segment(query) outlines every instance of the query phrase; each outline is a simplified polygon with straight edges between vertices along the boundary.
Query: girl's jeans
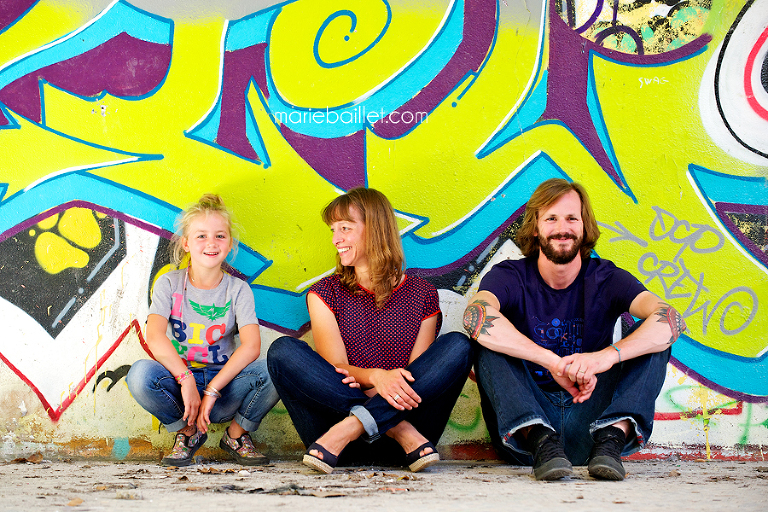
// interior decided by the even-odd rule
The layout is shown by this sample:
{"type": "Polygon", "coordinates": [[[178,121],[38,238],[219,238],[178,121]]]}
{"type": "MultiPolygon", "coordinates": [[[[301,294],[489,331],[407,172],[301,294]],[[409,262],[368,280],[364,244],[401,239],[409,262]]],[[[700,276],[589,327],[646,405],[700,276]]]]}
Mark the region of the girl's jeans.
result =
{"type": "MultiPolygon", "coordinates": [[[[211,423],[220,423],[234,419],[246,431],[255,431],[263,418],[277,402],[279,398],[269,376],[266,366],[266,360],[255,360],[244,368],[227,386],[220,390],[222,397],[217,399],[210,413],[211,423]]],[[[139,404],[166,426],[168,431],[173,432],[180,430],[187,426],[187,421],[182,419],[184,408],[180,385],[176,381],[173,375],[161,364],[153,360],[138,360],[132,366],[126,378],[126,382],[131,393],[139,404]]],[[[193,375],[200,394],[224,365],[210,365],[202,368],[189,368],[193,375]]]]}

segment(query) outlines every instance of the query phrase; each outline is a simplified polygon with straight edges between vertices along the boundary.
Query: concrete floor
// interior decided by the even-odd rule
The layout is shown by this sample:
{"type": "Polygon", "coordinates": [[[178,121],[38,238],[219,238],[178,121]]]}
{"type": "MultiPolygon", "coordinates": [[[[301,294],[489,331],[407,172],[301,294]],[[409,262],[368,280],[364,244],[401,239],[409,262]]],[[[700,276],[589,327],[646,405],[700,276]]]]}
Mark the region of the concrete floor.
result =
{"type": "Polygon", "coordinates": [[[35,460],[0,463],[0,510],[29,512],[35,510],[203,510],[208,512],[223,508],[240,510],[291,509],[355,510],[482,511],[504,510],[545,511],[560,510],[593,512],[607,510],[634,511],[666,510],[683,511],[719,510],[768,511],[768,462],[708,461],[626,461],[627,477],[622,483],[592,480],[583,467],[575,468],[575,477],[555,482],[537,482],[531,477],[530,468],[510,466],[498,462],[466,461],[443,461],[416,475],[401,468],[362,467],[338,469],[332,476],[313,472],[296,461],[279,461],[263,467],[247,468],[231,463],[205,462],[179,469],[161,467],[154,463],[35,460]]]}

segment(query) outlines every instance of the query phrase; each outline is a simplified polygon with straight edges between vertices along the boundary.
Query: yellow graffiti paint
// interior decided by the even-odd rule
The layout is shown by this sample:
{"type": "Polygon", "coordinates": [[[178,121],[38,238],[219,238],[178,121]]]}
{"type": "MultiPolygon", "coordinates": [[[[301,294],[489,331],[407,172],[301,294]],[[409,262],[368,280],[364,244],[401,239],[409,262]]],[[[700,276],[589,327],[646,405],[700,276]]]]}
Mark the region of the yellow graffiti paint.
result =
{"type": "Polygon", "coordinates": [[[42,232],[35,241],[35,256],[38,262],[43,269],[50,274],[57,274],[62,271],[69,268],[83,268],[88,264],[89,258],[88,254],[78,248],[74,247],[61,237],[51,232],[42,232]]]}
{"type": "MultiPolygon", "coordinates": [[[[52,132],[19,116],[14,116],[21,129],[2,130],[0,141],[4,151],[10,151],[19,157],[4,159],[3,166],[0,170],[0,183],[8,183],[7,197],[43,178],[81,169],[88,168],[111,162],[131,161],[136,158],[110,151],[93,147],[52,132]],[[33,156],[34,166],[29,162],[33,156]]],[[[46,102],[46,106],[53,105],[46,102]]],[[[44,89],[53,89],[46,86],[44,89]]]]}
{"type": "MultiPolygon", "coordinates": [[[[742,176],[766,175],[766,168],[743,163],[719,150],[703,129],[695,101],[702,73],[737,13],[737,3],[716,1],[701,29],[714,36],[703,52],[682,61],[655,66],[625,65],[595,57],[592,61],[599,106],[623,175],[638,200],[637,205],[613,183],[571,131],[561,125],[539,125],[480,160],[474,155],[524,95],[539,58],[546,64],[548,45],[539,57],[539,19],[500,18],[493,50],[476,81],[459,84],[418,128],[393,141],[366,132],[365,165],[369,186],[384,190],[397,210],[427,219],[416,233],[423,237],[435,237],[468,214],[527,159],[541,150],[572,178],[587,185],[599,220],[611,226],[618,222],[647,243],[645,248],[627,241],[611,242],[612,234],[605,230],[596,252],[635,274],[655,293],[686,315],[690,335],[709,347],[750,358],[764,352],[768,317],[761,311],[738,336],[723,333],[738,330],[758,308],[742,291],[715,305],[735,287],[749,287],[763,303],[768,294],[766,275],[728,240],[716,253],[695,253],[666,238],[654,241],[648,237],[659,207],[674,214],[676,220],[718,228],[693,189],[686,173],[690,164],[742,176]],[[694,277],[704,276],[706,289],[697,290],[690,282],[668,294],[671,283],[645,276],[640,262],[649,252],[660,261],[683,263],[694,277]]],[[[64,136],[19,119],[20,130],[3,130],[0,145],[15,157],[4,163],[0,182],[9,182],[8,196],[49,175],[111,162],[127,162],[89,172],[182,209],[208,191],[222,193],[243,228],[242,241],[272,263],[257,279],[257,284],[293,291],[334,266],[329,232],[318,213],[339,191],[310,167],[285,140],[264,109],[258,92],[252,88],[246,94],[272,165],[267,168],[186,137],[184,133],[204,117],[218,98],[223,21],[197,20],[174,24],[173,56],[168,77],[154,94],[135,102],[107,96],[95,103],[44,84],[46,123],[64,136]],[[132,152],[162,155],[160,160],[137,162],[123,154],[88,146],[85,142],[132,152]]],[[[336,17],[319,41],[318,52],[323,59],[341,61],[357,54],[378,34],[385,12],[382,1],[328,2],[305,0],[285,5],[271,30],[269,70],[288,101],[303,106],[336,105],[353,100],[381,85],[425,46],[444,15],[449,2],[391,2],[393,17],[386,34],[373,49],[340,67],[324,68],[314,60],[313,43],[321,24],[332,14],[347,9],[357,14],[357,33],[345,34],[347,18],[336,17]]],[[[22,35],[14,48],[36,48],[41,28],[22,35]]],[[[29,16],[53,4],[42,1],[31,10],[29,16]]],[[[0,36],[3,44],[16,25],[0,36]]]]}
{"type": "Polygon", "coordinates": [[[44,219],[37,224],[38,227],[43,230],[49,230],[53,228],[58,221],[59,217],[58,213],[51,216],[44,219]]]}
{"type": "Polygon", "coordinates": [[[91,249],[99,245],[101,241],[101,230],[91,210],[83,208],[72,208],[64,212],[58,225],[58,229],[61,234],[70,241],[82,247],[91,249]]]}
{"type": "Polygon", "coordinates": [[[438,28],[449,2],[432,2],[428,9],[421,4],[416,8],[406,2],[390,2],[392,13],[391,22],[387,28],[387,12],[385,3],[377,0],[338,1],[315,0],[302,0],[285,6],[275,21],[271,34],[269,52],[274,80],[281,95],[290,103],[298,106],[322,108],[333,107],[349,103],[376,89],[393,76],[421,51],[438,28]],[[350,11],[354,15],[355,30],[349,31],[354,19],[348,15],[332,16],[341,11],[350,11]],[[318,38],[318,55],[321,61],[317,61],[313,50],[316,37],[318,38]],[[369,51],[365,51],[385,29],[385,34],[369,51]],[[317,36],[324,23],[330,19],[326,28],[317,36]],[[342,65],[334,65],[345,61],[350,61],[342,65]]]}

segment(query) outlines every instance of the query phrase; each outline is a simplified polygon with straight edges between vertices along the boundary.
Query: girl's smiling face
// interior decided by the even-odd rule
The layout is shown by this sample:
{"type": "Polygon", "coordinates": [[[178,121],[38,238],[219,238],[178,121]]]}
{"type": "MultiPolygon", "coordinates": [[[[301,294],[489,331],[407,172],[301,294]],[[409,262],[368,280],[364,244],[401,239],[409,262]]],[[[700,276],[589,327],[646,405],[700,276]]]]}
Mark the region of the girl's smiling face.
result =
{"type": "Polygon", "coordinates": [[[348,266],[364,268],[368,267],[367,253],[365,242],[365,225],[362,220],[360,212],[355,207],[351,207],[349,213],[352,220],[341,220],[333,222],[330,226],[333,234],[332,241],[338,252],[342,266],[348,266]]]}
{"type": "Polygon", "coordinates": [[[231,236],[229,225],[223,217],[217,213],[212,213],[208,215],[199,215],[190,223],[188,231],[183,240],[184,250],[190,255],[191,263],[209,269],[219,268],[225,260],[233,246],[233,240],[231,236]]]}

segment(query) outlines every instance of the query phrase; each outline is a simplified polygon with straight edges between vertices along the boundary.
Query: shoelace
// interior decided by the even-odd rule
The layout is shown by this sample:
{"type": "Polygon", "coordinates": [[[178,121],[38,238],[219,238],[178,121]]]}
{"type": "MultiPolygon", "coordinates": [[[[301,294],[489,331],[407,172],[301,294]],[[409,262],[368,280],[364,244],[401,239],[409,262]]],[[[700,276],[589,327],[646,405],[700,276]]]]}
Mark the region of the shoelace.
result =
{"type": "Polygon", "coordinates": [[[615,435],[610,434],[606,434],[599,437],[596,441],[594,452],[594,456],[609,456],[613,458],[620,458],[624,445],[624,441],[615,435]]]}
{"type": "Polygon", "coordinates": [[[564,451],[560,442],[559,434],[553,433],[544,438],[539,444],[536,455],[538,460],[548,460],[559,457],[565,458],[564,451]]]}

